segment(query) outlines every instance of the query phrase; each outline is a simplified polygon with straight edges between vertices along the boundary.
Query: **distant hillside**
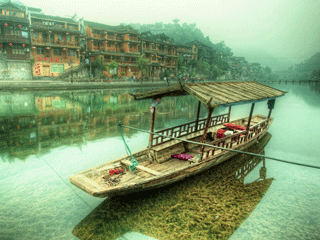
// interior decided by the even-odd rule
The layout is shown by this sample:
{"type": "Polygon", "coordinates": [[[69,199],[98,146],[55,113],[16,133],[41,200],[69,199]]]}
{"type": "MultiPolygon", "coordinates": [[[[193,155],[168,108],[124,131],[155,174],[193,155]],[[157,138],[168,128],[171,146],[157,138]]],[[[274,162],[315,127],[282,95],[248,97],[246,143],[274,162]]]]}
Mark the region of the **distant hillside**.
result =
{"type": "Polygon", "coordinates": [[[307,60],[296,65],[296,71],[300,73],[310,77],[312,79],[319,79],[320,81],[320,52],[317,53],[307,60]]]}
{"type": "Polygon", "coordinates": [[[196,40],[208,46],[221,53],[225,56],[232,56],[233,54],[231,48],[227,47],[223,41],[219,43],[215,44],[211,42],[210,38],[207,36],[205,37],[202,31],[198,28],[197,28],[195,23],[190,24],[186,23],[180,24],[178,19],[174,19],[172,23],[165,24],[161,22],[156,23],[152,24],[145,24],[133,23],[128,25],[134,28],[141,32],[149,31],[154,34],[163,33],[170,37],[174,39],[176,43],[185,44],[196,40]]]}
{"type": "Polygon", "coordinates": [[[300,72],[311,72],[320,67],[320,52],[317,53],[307,60],[296,65],[296,70],[300,72]]]}

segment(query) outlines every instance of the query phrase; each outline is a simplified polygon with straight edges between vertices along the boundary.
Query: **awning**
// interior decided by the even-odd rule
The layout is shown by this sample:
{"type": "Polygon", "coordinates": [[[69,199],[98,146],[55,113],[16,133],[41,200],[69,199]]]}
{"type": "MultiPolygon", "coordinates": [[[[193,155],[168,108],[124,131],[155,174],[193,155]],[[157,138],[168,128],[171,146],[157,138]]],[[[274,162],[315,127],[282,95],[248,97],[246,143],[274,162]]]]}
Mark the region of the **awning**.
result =
{"type": "Polygon", "coordinates": [[[234,105],[251,103],[263,101],[283,96],[286,92],[267,86],[257,82],[251,81],[252,82],[246,81],[242,82],[222,82],[200,83],[181,84],[175,86],[137,94],[132,94],[136,100],[151,99],[164,98],[162,97],[174,96],[191,95],[200,101],[208,108],[213,108],[219,106],[226,107],[234,105]]]}

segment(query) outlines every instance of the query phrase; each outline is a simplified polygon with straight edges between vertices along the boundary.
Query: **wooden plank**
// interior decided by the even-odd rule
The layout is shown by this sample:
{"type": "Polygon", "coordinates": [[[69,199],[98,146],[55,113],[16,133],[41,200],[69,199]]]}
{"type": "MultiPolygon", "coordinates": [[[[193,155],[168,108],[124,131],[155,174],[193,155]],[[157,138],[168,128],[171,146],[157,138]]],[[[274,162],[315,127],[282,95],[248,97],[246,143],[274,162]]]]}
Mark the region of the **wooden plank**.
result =
{"type": "Polygon", "coordinates": [[[223,85],[219,86],[213,85],[204,85],[203,88],[213,93],[216,99],[218,94],[219,97],[223,97],[229,100],[226,101],[229,102],[235,102],[240,101],[239,98],[239,94],[238,92],[234,94],[233,93],[231,88],[230,90],[227,86],[223,85]]]}
{"type": "Polygon", "coordinates": [[[243,84],[245,88],[250,89],[250,90],[258,93],[264,97],[260,97],[262,98],[267,97],[277,96],[274,92],[267,88],[262,85],[263,86],[258,86],[254,84],[250,83],[245,83],[243,84]]]}
{"type": "Polygon", "coordinates": [[[259,99],[260,97],[260,95],[252,92],[247,89],[248,88],[243,87],[243,84],[236,84],[228,83],[228,86],[234,90],[234,91],[239,92],[240,92],[248,97],[252,100],[253,99],[259,99]]]}
{"type": "MultiPolygon", "coordinates": [[[[151,169],[143,166],[141,165],[137,165],[136,168],[140,170],[142,170],[146,172],[150,173],[157,176],[160,175],[161,175],[161,173],[151,169]]],[[[123,160],[120,162],[128,166],[131,166],[131,162],[128,160],[123,160]]]]}
{"type": "Polygon", "coordinates": [[[200,150],[192,149],[192,148],[188,150],[193,153],[200,154],[202,152],[200,150]]]}
{"type": "Polygon", "coordinates": [[[234,102],[240,101],[247,100],[249,99],[247,98],[251,99],[256,97],[255,95],[247,91],[248,90],[243,91],[239,91],[239,89],[235,87],[240,84],[224,83],[226,84],[221,84],[218,86],[217,86],[218,88],[226,90],[229,94],[234,94],[237,98],[238,100],[234,102]]]}
{"type": "Polygon", "coordinates": [[[193,90],[200,94],[200,93],[205,95],[207,99],[211,96],[214,95],[214,102],[221,103],[229,102],[229,99],[220,95],[217,96],[216,94],[208,94],[208,91],[204,90],[203,87],[202,85],[202,87],[198,86],[193,86],[192,89],[193,90]]]}

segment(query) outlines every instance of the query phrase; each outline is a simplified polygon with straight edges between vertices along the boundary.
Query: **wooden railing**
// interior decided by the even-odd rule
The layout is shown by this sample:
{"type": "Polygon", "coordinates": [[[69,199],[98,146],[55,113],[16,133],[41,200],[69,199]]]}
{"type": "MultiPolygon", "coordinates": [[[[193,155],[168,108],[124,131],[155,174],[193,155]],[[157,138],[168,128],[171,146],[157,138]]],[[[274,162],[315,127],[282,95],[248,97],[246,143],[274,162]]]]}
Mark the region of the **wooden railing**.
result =
{"type": "MultiPolygon", "coordinates": [[[[198,121],[197,130],[196,127],[196,121],[195,121],[180,125],[170,128],[155,132],[157,133],[168,136],[177,138],[182,137],[187,135],[204,129],[206,123],[206,119],[202,119],[198,121]]],[[[226,114],[220,115],[212,117],[209,124],[210,127],[223,124],[224,123],[228,123],[229,121],[229,115],[228,113],[226,114]]],[[[168,141],[172,140],[172,139],[156,135],[152,135],[152,146],[156,146],[168,141]]]]}
{"type": "MultiPolygon", "coordinates": [[[[262,131],[266,129],[268,124],[267,119],[265,120],[250,127],[250,129],[248,135],[246,130],[239,132],[230,136],[219,139],[209,143],[208,144],[219,147],[226,148],[230,148],[230,149],[234,146],[239,145],[250,140],[254,137],[261,133],[262,131]]],[[[217,150],[220,154],[222,150],[214,148],[210,148],[209,150],[205,150],[203,153],[203,159],[209,158],[216,154],[217,150]]]]}

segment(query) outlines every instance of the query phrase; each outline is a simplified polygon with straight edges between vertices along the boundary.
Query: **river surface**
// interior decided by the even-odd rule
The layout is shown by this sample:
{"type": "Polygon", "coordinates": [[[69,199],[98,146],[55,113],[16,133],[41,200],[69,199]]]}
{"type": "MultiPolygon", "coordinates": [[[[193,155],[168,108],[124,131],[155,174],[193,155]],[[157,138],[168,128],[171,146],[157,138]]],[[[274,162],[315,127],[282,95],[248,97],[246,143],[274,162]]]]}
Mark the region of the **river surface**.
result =
{"type": "MultiPolygon", "coordinates": [[[[104,200],[90,196],[72,185],[68,179],[69,175],[85,170],[126,155],[124,145],[117,128],[117,123],[121,120],[124,124],[148,130],[150,122],[150,101],[134,101],[128,93],[140,91],[136,89],[116,90],[111,91],[75,92],[68,91],[60,92],[1,92],[0,99],[0,240],[29,239],[78,239],[71,234],[74,227],[104,200]]],[[[275,161],[266,159],[267,177],[275,179],[265,195],[252,213],[234,233],[230,239],[320,239],[320,170],[275,161]]],[[[285,96],[277,99],[272,115],[275,119],[269,131],[273,135],[265,150],[265,155],[296,162],[320,166],[320,130],[319,126],[320,112],[320,97],[319,88],[308,85],[293,85],[275,84],[271,86],[288,92],[285,96]]],[[[191,97],[163,99],[159,106],[155,129],[161,129],[195,120],[197,104],[191,97]]],[[[147,147],[149,135],[124,128],[125,137],[132,153],[147,147]]],[[[251,105],[232,107],[231,119],[248,116],[251,105]]],[[[256,104],[254,113],[267,115],[268,111],[266,102],[256,104]]],[[[227,112],[227,109],[219,108],[213,113],[217,115],[227,112]]],[[[253,181],[254,176],[247,175],[246,182],[253,181]]],[[[207,114],[203,106],[201,112],[202,118],[207,114]]]]}

